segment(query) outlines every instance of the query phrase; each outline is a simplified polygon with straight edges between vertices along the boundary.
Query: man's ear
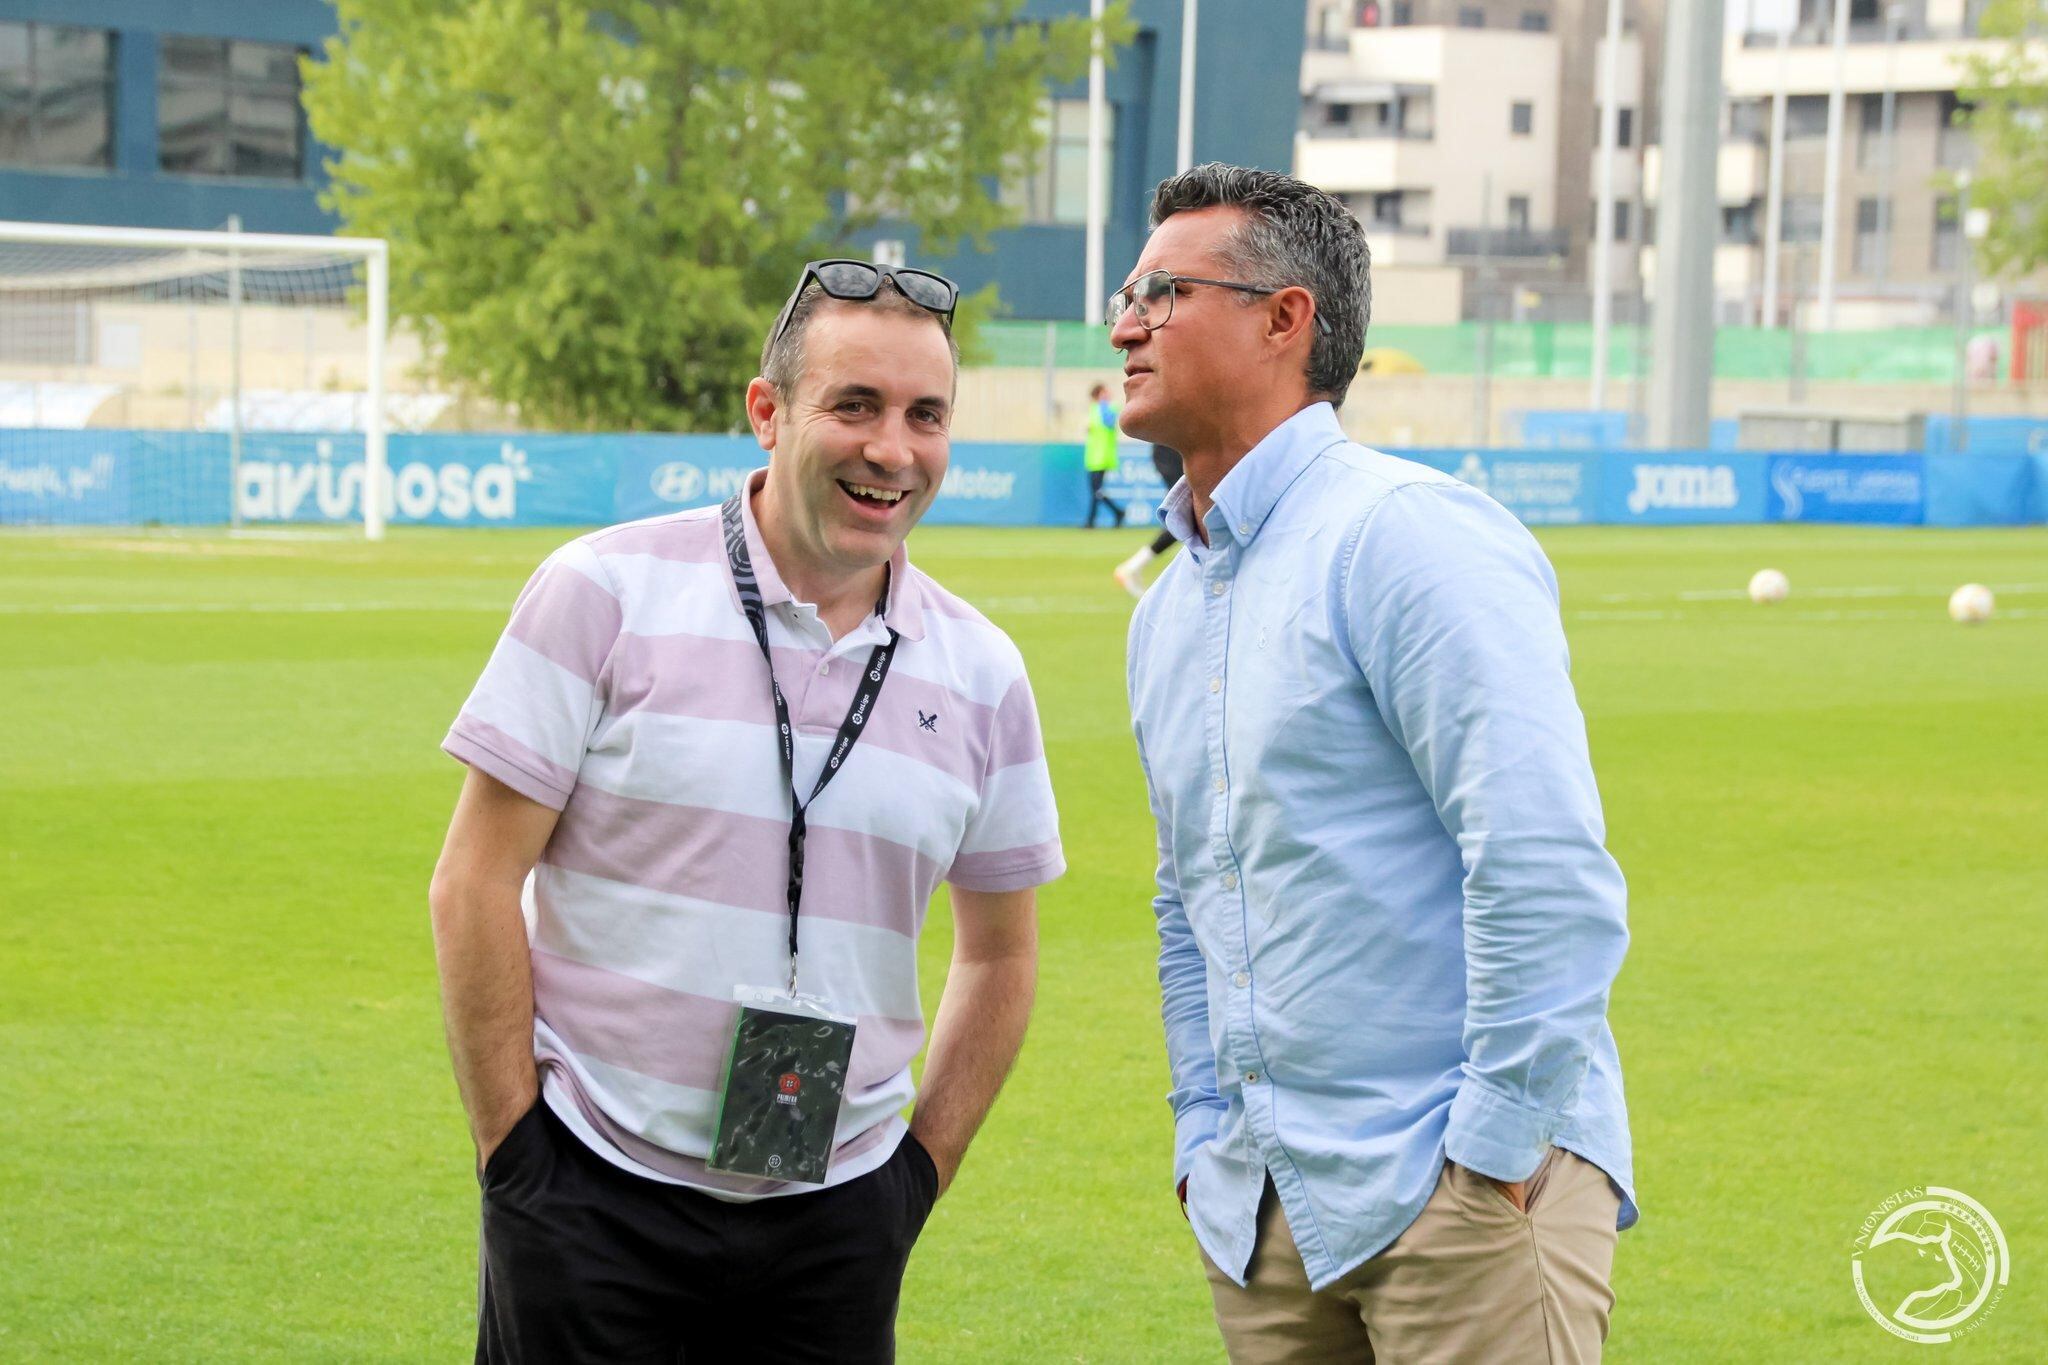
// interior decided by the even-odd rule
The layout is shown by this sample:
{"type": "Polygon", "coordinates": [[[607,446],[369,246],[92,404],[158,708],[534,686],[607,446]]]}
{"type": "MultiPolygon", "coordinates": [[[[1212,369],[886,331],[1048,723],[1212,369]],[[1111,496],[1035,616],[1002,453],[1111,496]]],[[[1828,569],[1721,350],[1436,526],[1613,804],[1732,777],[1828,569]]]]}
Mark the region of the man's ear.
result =
{"type": "Polygon", "coordinates": [[[777,419],[782,407],[782,399],[776,387],[764,378],[756,376],[747,387],[745,403],[747,415],[762,450],[772,452],[776,441],[777,419]]]}
{"type": "Polygon", "coordinates": [[[1316,304],[1310,291],[1300,286],[1289,286],[1271,295],[1268,300],[1268,322],[1266,339],[1276,353],[1288,350],[1305,334],[1312,347],[1314,337],[1316,304]]]}

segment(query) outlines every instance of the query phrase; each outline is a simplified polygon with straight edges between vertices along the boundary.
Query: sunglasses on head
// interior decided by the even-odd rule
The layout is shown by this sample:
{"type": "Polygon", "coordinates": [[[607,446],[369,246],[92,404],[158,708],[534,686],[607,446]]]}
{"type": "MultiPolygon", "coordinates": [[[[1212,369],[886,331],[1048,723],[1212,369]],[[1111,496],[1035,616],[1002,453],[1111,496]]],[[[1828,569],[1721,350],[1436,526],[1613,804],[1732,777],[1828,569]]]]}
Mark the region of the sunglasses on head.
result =
{"type": "Polygon", "coordinates": [[[888,266],[848,259],[831,259],[807,262],[798,285],[781,310],[769,341],[771,346],[781,337],[807,287],[814,281],[827,296],[841,301],[864,301],[874,298],[888,280],[903,297],[936,315],[950,328],[958,299],[958,286],[947,278],[924,270],[888,266]]]}

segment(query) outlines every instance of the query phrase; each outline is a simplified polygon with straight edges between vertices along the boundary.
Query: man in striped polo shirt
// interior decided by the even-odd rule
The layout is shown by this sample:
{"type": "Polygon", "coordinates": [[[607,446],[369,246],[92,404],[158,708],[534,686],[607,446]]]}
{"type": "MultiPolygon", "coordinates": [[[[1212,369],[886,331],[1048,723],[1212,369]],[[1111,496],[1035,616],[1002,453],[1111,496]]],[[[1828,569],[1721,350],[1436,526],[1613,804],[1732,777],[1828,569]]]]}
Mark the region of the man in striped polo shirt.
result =
{"type": "Polygon", "coordinates": [[[1000,629],[909,564],[902,542],[941,488],[957,369],[950,281],[856,262],[813,262],[770,335],[746,408],[769,463],[731,504],[608,528],[567,544],[538,569],[443,747],[469,767],[430,897],[448,1037],[484,1187],[478,1360],[887,1360],[905,1258],[1017,1056],[1032,999],[1036,952],[1034,889],[1065,869],[1034,704],[1019,653],[1000,629]],[[928,900],[941,879],[950,883],[955,949],[919,1092],[909,1065],[924,1039],[915,947],[928,900]],[[850,1051],[817,1066],[770,1061],[766,1078],[748,1075],[754,1023],[813,1019],[828,1049],[851,1032],[850,1051]],[[734,1132],[806,1113],[817,1126],[815,1169],[787,1149],[742,1149],[734,1132]]]}

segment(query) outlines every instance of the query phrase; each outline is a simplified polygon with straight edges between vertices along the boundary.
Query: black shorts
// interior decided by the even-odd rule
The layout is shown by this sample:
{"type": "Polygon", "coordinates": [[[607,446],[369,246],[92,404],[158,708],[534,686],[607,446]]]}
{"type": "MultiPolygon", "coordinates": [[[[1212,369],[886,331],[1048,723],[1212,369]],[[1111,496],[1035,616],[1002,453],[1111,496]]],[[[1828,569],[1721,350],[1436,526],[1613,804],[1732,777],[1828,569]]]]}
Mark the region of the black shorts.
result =
{"type": "Polygon", "coordinates": [[[929,1155],[909,1136],[883,1166],[838,1186],[741,1204],[626,1173],[591,1150],[541,1101],[508,1132],[482,1172],[482,1249],[477,1362],[501,1362],[887,1362],[894,1357],[894,1319],[906,1261],[937,1196],[937,1171],[929,1155]]]}

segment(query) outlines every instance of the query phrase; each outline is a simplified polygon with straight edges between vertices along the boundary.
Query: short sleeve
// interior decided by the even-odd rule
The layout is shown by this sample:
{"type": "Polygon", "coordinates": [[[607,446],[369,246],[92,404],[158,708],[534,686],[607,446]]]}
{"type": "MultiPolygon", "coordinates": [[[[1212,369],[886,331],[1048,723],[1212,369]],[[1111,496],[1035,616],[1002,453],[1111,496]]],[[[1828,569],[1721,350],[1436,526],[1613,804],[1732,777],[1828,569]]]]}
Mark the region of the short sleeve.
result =
{"type": "Polygon", "coordinates": [[[602,713],[602,679],[622,624],[621,604],[596,553],[583,541],[564,546],[540,566],[517,599],[508,625],[441,747],[453,757],[499,780],[534,801],[559,811],[567,804],[594,726],[602,713]]]}
{"type": "Polygon", "coordinates": [[[946,880],[964,889],[993,892],[1020,890],[1055,880],[1065,871],[1055,806],[1034,699],[1027,678],[1020,672],[996,709],[991,728],[988,759],[979,799],[946,880]]]}

